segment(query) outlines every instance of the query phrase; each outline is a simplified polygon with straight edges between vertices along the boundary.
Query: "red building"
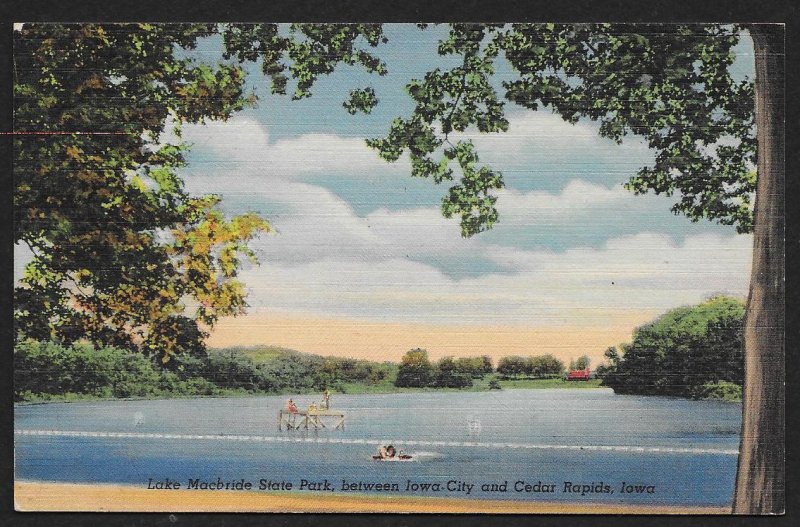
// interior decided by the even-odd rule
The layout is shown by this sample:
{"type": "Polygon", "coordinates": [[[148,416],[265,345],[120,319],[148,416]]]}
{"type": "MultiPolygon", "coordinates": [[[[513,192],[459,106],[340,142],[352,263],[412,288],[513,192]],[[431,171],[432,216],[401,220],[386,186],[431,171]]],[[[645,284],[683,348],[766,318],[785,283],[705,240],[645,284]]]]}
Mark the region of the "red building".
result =
{"type": "Polygon", "coordinates": [[[590,370],[591,369],[587,368],[582,370],[572,370],[568,372],[566,380],[571,381],[586,381],[590,380],[590,370]]]}

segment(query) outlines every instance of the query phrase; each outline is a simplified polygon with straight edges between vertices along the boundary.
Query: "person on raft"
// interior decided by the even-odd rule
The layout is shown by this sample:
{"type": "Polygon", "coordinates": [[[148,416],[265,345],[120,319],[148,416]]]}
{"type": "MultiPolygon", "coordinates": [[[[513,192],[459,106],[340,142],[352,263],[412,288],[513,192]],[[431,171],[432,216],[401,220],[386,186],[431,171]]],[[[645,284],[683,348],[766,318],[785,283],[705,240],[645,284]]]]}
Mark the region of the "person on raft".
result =
{"type": "Polygon", "coordinates": [[[387,446],[381,446],[378,450],[378,454],[381,459],[391,459],[395,457],[396,451],[393,445],[389,445],[387,446]]]}
{"type": "Polygon", "coordinates": [[[298,409],[297,407],[291,398],[290,398],[287,403],[287,411],[290,413],[294,414],[298,413],[298,409]]]}

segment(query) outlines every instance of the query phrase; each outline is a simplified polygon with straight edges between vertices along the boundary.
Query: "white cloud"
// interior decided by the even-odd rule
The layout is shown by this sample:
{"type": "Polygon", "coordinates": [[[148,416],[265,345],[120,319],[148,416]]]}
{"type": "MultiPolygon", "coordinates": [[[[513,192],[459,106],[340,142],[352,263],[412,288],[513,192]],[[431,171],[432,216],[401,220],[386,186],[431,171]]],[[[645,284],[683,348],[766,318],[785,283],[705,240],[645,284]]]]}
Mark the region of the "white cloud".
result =
{"type": "Polygon", "coordinates": [[[237,116],[226,122],[215,121],[202,125],[184,126],[183,137],[198,149],[214,153],[216,162],[221,159],[225,162],[227,171],[234,166],[238,177],[252,175],[290,179],[320,174],[327,175],[341,173],[362,174],[409,173],[408,163],[402,160],[397,163],[389,164],[382,160],[373,149],[369,148],[362,138],[341,137],[333,134],[317,133],[307,134],[294,138],[271,142],[268,130],[257,120],[251,117],[237,116]]]}
{"type": "Polygon", "coordinates": [[[33,254],[25,243],[15,243],[13,250],[14,262],[13,278],[15,283],[23,277],[24,273],[25,267],[33,258],[33,254]]]}
{"type": "Polygon", "coordinates": [[[610,188],[578,179],[574,179],[559,193],[540,191],[521,192],[514,189],[503,189],[497,192],[499,208],[503,217],[503,222],[508,222],[516,225],[545,220],[551,222],[560,219],[566,220],[575,215],[600,208],[605,209],[618,209],[624,205],[635,204],[640,200],[621,186],[610,188]]]}
{"type": "Polygon", "coordinates": [[[273,265],[267,262],[258,270],[249,271],[245,277],[252,290],[251,304],[255,307],[390,321],[543,325],[562,324],[600,324],[641,311],[662,311],[676,306],[700,301],[709,294],[721,292],[742,296],[746,293],[751,248],[749,236],[700,235],[688,238],[684,244],[676,245],[663,235],[644,233],[612,240],[603,249],[576,249],[560,253],[486,247],[484,255],[502,260],[507,265],[512,259],[517,272],[453,279],[429,265],[400,258],[374,262],[332,258],[298,265],[273,265]]]}
{"type": "Polygon", "coordinates": [[[365,217],[371,231],[397,249],[395,254],[411,256],[417,255],[456,255],[468,252],[479,253],[482,245],[477,238],[461,238],[459,222],[457,218],[444,218],[438,207],[427,207],[394,211],[379,209],[365,217]]]}
{"type": "Polygon", "coordinates": [[[301,264],[334,256],[339,259],[375,261],[424,255],[449,257],[476,248],[477,241],[460,239],[458,221],[444,219],[437,207],[398,211],[376,210],[364,217],[358,217],[348,202],[326,189],[297,179],[302,171],[326,173],[372,169],[376,175],[388,166],[359,140],[316,134],[270,143],[268,131],[255,120],[241,117],[225,123],[216,122],[203,126],[188,126],[183,135],[201,152],[215,152],[214,164],[222,154],[228,156],[224,163],[212,167],[194,162],[186,169],[187,188],[193,192],[212,192],[222,194],[225,204],[251,204],[251,209],[259,209],[276,230],[277,236],[263,237],[255,246],[264,261],[301,264]]]}
{"type": "Polygon", "coordinates": [[[288,182],[264,192],[266,198],[288,207],[287,212],[272,216],[270,220],[278,235],[262,239],[258,244],[258,250],[266,260],[300,264],[331,257],[369,261],[386,258],[392,251],[382,238],[371,231],[365,219],[357,217],[347,203],[323,188],[302,183],[288,182]]]}
{"type": "Polygon", "coordinates": [[[505,174],[508,185],[526,185],[532,188],[554,186],[559,189],[569,180],[577,177],[585,179],[596,178],[606,184],[625,181],[644,165],[652,161],[652,154],[642,139],[631,137],[625,139],[621,145],[598,135],[599,126],[595,123],[584,121],[572,124],[547,111],[508,111],[509,130],[504,133],[494,134],[466,133],[459,137],[473,140],[482,162],[501,170],[505,174]]]}

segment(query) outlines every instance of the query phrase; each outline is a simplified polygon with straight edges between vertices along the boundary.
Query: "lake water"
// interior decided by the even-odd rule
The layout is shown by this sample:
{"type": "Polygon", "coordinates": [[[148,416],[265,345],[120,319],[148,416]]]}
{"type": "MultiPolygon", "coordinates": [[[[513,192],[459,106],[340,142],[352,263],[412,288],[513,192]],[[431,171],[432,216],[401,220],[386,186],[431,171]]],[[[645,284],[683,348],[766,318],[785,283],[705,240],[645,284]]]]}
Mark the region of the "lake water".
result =
{"type": "MultiPolygon", "coordinates": [[[[291,482],[296,490],[302,481],[329,481],[338,495],[343,481],[397,484],[401,494],[518,500],[697,505],[725,505],[731,502],[736,467],[741,405],[722,402],[617,395],[605,388],[365,395],[333,395],[332,409],[347,413],[345,430],[277,431],[277,412],[287,402],[284,396],[63,403],[15,407],[16,479],[100,483],[120,483],[147,487],[149,480],[207,481],[247,479],[257,488],[260,479],[291,482]],[[370,459],[378,446],[390,442],[414,456],[414,462],[384,463],[370,459]],[[622,485],[652,486],[652,492],[622,493],[622,485]],[[524,485],[552,485],[555,492],[525,492],[524,485]],[[413,486],[426,483],[442,485],[438,491],[413,486]],[[606,484],[613,493],[600,491],[606,484]]],[[[294,399],[302,409],[314,400],[314,396],[298,396],[294,399]]]]}

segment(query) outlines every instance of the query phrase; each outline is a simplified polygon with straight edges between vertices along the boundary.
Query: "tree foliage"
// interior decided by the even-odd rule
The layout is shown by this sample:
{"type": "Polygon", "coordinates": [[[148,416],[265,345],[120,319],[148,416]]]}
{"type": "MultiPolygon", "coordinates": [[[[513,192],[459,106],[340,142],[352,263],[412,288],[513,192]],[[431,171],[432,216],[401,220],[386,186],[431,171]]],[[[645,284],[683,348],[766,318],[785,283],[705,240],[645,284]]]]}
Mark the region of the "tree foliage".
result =
{"type": "Polygon", "coordinates": [[[444,216],[460,216],[463,236],[470,236],[491,227],[498,219],[496,190],[503,187],[502,173],[482,164],[471,140],[456,137],[469,129],[485,133],[508,131],[509,124],[504,112],[505,100],[532,110],[545,107],[573,124],[583,117],[600,123],[599,133],[620,143],[627,134],[643,137],[656,154],[654,165],[641,168],[626,184],[635,193],[651,192],[678,196],[672,212],[685,214],[693,221],[705,218],[736,226],[741,233],[752,230],[752,198],[755,182],[754,168],[756,145],[753,127],[753,81],[735,82],[729,70],[741,29],[730,25],[598,24],[515,24],[511,25],[451,24],[448,36],[439,42],[439,55],[458,57],[460,64],[448,70],[435,69],[405,86],[415,105],[409,116],[395,118],[386,137],[367,140],[386,160],[395,161],[408,151],[413,176],[431,178],[435,183],[452,182],[441,203],[444,216]],[[516,75],[502,82],[503,94],[498,93],[492,82],[498,60],[506,59],[516,75]]]}
{"type": "Polygon", "coordinates": [[[704,396],[712,384],[723,383],[742,385],[743,373],[742,333],[743,329],[744,305],[740,300],[720,295],[698,305],[671,310],[654,321],[637,329],[631,343],[624,345],[621,357],[613,347],[605,352],[611,363],[602,372],[603,383],[612,388],[618,393],[696,397],[704,396]]]}
{"type": "Polygon", "coordinates": [[[591,363],[590,359],[587,355],[583,355],[575,359],[571,360],[569,366],[569,370],[584,370],[589,368],[591,363]]]}
{"type": "MultiPolygon", "coordinates": [[[[332,72],[338,63],[359,64],[380,75],[386,70],[382,62],[362,48],[377,45],[383,40],[380,25],[295,25],[282,35],[276,25],[150,24],[26,24],[14,34],[14,240],[28,246],[33,256],[15,293],[15,335],[69,344],[85,337],[97,345],[119,346],[158,356],[166,363],[174,353],[202,351],[207,329],[223,316],[240,314],[246,306],[244,286],[237,277],[242,258],[255,259],[247,243],[270,226],[253,213],[227,219],[220,210],[217,195],[193,196],[186,192],[179,171],[185,163],[186,144],[180,139],[181,124],[226,119],[255,98],[243,93],[245,75],[241,64],[221,59],[259,60],[272,79],[274,92],[284,93],[290,76],[296,80],[295,98],[307,97],[317,76],[332,72]],[[224,57],[212,64],[189,58],[200,40],[220,34],[225,46],[224,57]],[[167,142],[165,131],[171,131],[178,139],[167,142]]],[[[353,94],[359,105],[370,104],[369,96],[353,94]]]]}
{"type": "Polygon", "coordinates": [[[493,372],[493,366],[491,357],[485,355],[478,357],[460,357],[455,359],[455,365],[458,370],[468,374],[474,378],[478,378],[493,372]]]}
{"type": "Polygon", "coordinates": [[[427,351],[419,348],[408,351],[402,358],[396,378],[395,385],[399,387],[420,387],[429,386],[435,378],[435,374],[434,367],[429,360],[427,351]]]}
{"type": "Polygon", "coordinates": [[[472,385],[472,377],[469,371],[460,368],[453,357],[443,357],[438,361],[436,369],[436,375],[432,384],[437,387],[458,388],[468,387],[472,385]]]}
{"type": "Polygon", "coordinates": [[[395,385],[399,387],[465,388],[473,386],[473,379],[479,379],[492,372],[492,365],[491,358],[487,356],[454,358],[449,356],[444,357],[434,364],[429,360],[427,350],[417,348],[408,351],[402,358],[397,373],[395,385]]]}
{"type": "Polygon", "coordinates": [[[506,356],[501,358],[498,362],[497,373],[505,377],[520,377],[537,378],[557,376],[564,372],[564,363],[550,354],[535,356],[506,356]]]}
{"type": "Polygon", "coordinates": [[[85,342],[76,343],[68,347],[49,342],[37,342],[25,339],[14,347],[14,386],[15,400],[38,400],[64,396],[85,395],[100,397],[137,397],[172,395],[211,395],[219,392],[218,386],[199,375],[186,375],[182,372],[175,372],[155,367],[152,361],[141,354],[118,348],[108,347],[97,348],[85,342]]]}

